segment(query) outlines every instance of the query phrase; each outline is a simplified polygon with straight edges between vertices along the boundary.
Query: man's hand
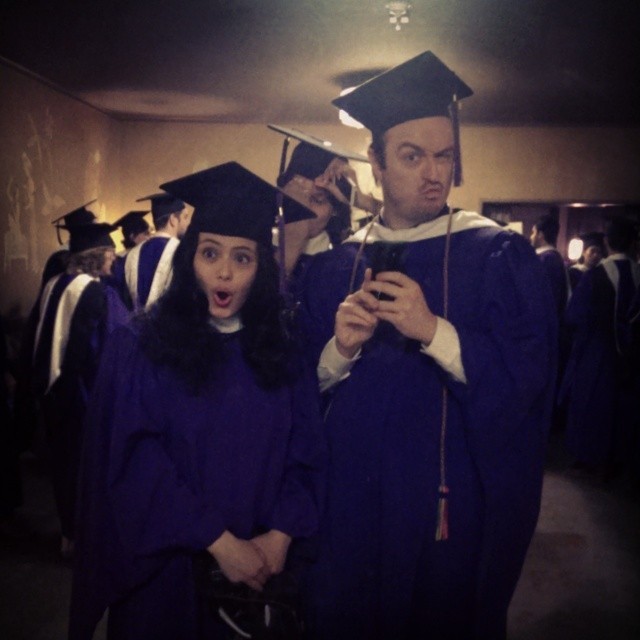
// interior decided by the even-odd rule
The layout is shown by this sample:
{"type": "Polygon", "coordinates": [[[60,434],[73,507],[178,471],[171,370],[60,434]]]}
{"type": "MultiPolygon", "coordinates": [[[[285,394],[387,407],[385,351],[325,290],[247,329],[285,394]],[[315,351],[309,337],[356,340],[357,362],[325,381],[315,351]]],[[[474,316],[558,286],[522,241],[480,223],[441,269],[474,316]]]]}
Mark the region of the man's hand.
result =
{"type": "Polygon", "coordinates": [[[266,560],[268,569],[272,575],[280,573],[284,567],[289,546],[291,541],[291,537],[281,531],[275,530],[270,530],[269,532],[253,538],[250,542],[258,548],[261,554],[266,560]]]}
{"type": "Polygon", "coordinates": [[[437,323],[437,316],[432,313],[425,299],[421,288],[418,283],[400,272],[380,272],[374,281],[369,280],[363,284],[363,289],[375,296],[376,293],[384,293],[391,297],[391,301],[379,301],[377,309],[371,313],[378,319],[388,321],[403,335],[427,345],[431,343],[435,334],[437,323]]]}
{"type": "Polygon", "coordinates": [[[206,549],[215,558],[226,577],[233,583],[241,582],[258,591],[262,591],[263,586],[271,575],[266,558],[259,547],[249,541],[236,538],[231,532],[226,531],[206,549]]]}
{"type": "Polygon", "coordinates": [[[375,314],[380,304],[373,294],[366,289],[371,280],[371,269],[366,269],[365,278],[362,288],[347,297],[339,306],[336,314],[335,329],[336,347],[342,356],[350,359],[354,357],[363,344],[371,338],[379,321],[375,314]]]}

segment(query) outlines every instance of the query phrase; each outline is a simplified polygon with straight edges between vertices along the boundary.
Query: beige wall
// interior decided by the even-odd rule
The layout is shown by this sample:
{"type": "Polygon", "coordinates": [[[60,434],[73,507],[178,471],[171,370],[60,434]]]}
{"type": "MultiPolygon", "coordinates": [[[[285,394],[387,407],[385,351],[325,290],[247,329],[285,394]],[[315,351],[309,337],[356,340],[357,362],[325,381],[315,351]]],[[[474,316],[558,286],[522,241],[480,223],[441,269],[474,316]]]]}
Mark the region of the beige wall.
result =
{"type": "MultiPolygon", "coordinates": [[[[0,290],[0,313],[27,312],[36,294],[38,279],[46,258],[58,245],[49,220],[97,196],[100,216],[110,222],[130,209],[141,208],[135,199],[156,191],[160,183],[221,162],[236,160],[273,183],[278,170],[282,137],[262,124],[237,125],[119,122],[0,63],[0,84],[3,88],[0,104],[0,137],[3,141],[3,153],[0,162],[0,215],[2,284],[0,290]]],[[[484,201],[544,201],[595,200],[640,202],[640,129],[582,129],[539,127],[497,127],[463,126],[462,135],[465,184],[452,192],[450,204],[479,211],[484,201]]],[[[278,123],[294,126],[365,154],[368,141],[366,132],[337,125],[278,123]]],[[[365,189],[375,189],[367,166],[355,164],[365,189]]]]}
{"type": "Polygon", "coordinates": [[[25,315],[34,300],[45,261],[58,246],[55,230],[51,223],[53,219],[92,199],[99,199],[93,209],[104,219],[108,210],[119,205],[119,160],[120,136],[117,124],[110,118],[87,106],[56,91],[11,67],[0,63],[0,84],[2,91],[0,102],[0,139],[3,145],[0,160],[0,264],[2,283],[0,287],[0,313],[6,316],[25,315]]]}

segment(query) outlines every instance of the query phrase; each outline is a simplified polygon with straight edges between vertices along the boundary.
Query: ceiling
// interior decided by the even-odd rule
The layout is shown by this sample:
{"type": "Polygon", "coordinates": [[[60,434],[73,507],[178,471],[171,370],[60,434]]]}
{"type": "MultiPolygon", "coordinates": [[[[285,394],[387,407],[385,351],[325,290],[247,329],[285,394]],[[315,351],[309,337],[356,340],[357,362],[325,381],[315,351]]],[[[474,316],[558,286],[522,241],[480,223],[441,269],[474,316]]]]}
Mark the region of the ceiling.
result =
{"type": "Polygon", "coordinates": [[[640,124],[640,35],[640,1],[624,0],[413,0],[409,23],[398,31],[389,23],[388,0],[97,0],[81,4],[67,0],[5,0],[0,9],[0,56],[62,90],[118,118],[223,122],[336,122],[336,110],[329,103],[343,89],[430,48],[476,92],[463,103],[462,122],[475,124],[550,125],[608,125],[631,126],[640,124]]]}

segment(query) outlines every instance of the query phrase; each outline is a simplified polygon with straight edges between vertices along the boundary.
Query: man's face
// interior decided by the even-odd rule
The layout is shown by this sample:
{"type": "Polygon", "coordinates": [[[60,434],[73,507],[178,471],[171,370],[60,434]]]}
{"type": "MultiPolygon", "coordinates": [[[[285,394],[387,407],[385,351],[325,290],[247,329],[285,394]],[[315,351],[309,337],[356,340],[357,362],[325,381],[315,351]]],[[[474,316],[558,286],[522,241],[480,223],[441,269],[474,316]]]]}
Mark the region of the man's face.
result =
{"type": "Polygon", "coordinates": [[[386,167],[382,168],[371,151],[370,156],[375,177],[382,186],[384,197],[384,215],[386,224],[393,228],[408,228],[435,218],[446,204],[453,178],[454,156],[454,140],[452,124],[448,118],[438,116],[407,121],[391,128],[384,133],[386,167]]]}

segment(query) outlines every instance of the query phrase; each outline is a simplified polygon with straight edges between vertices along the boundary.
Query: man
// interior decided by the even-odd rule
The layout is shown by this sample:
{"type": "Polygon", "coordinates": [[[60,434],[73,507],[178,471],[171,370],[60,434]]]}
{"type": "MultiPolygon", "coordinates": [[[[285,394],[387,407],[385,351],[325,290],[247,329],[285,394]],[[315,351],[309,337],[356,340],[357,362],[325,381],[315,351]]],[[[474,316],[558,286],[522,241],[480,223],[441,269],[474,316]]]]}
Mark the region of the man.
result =
{"type": "Polygon", "coordinates": [[[568,274],[561,254],[557,251],[556,246],[559,229],[558,213],[554,210],[539,218],[532,228],[530,241],[543,265],[555,299],[558,318],[562,317],[566,307],[569,289],[568,274]]]}
{"type": "Polygon", "coordinates": [[[318,558],[307,585],[308,624],[312,639],[505,638],[507,609],[537,520],[554,379],[557,337],[550,290],[539,285],[543,270],[525,239],[476,214],[448,209],[447,200],[452,183],[460,178],[456,119],[449,116],[451,103],[473,92],[431,52],[426,52],[365,83],[334,103],[371,130],[373,138],[369,156],[384,196],[381,217],[311,266],[300,313],[314,355],[323,350],[318,369],[322,387],[329,394],[325,416],[331,454],[327,506],[318,543],[318,558]],[[374,280],[370,266],[381,267],[374,280]]]}
{"type": "Polygon", "coordinates": [[[158,193],[138,199],[138,201],[150,200],[155,232],[152,237],[130,250],[125,261],[125,281],[131,297],[134,310],[147,308],[156,301],[169,285],[172,272],[171,264],[174,253],[189,224],[189,214],[183,201],[165,193],[158,193]]]}
{"type": "Polygon", "coordinates": [[[567,399],[567,428],[564,445],[576,464],[589,470],[604,473],[606,478],[630,467],[627,457],[637,445],[632,431],[637,408],[637,386],[640,367],[638,360],[639,347],[638,318],[632,318],[633,300],[640,284],[640,266],[632,258],[636,233],[632,223],[620,217],[608,222],[605,235],[605,241],[609,256],[583,275],[573,294],[565,316],[566,323],[573,331],[572,349],[563,379],[561,398],[567,399]]]}

